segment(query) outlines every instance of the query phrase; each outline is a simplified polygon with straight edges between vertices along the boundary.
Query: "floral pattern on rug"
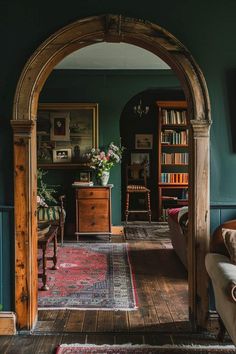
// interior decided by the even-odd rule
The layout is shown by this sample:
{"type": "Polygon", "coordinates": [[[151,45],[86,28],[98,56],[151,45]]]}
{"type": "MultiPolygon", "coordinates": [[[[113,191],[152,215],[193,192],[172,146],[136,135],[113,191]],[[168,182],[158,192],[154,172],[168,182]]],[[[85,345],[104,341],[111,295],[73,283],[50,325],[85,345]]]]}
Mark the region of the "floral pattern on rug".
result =
{"type": "Polygon", "coordinates": [[[161,223],[156,223],[153,225],[131,225],[125,226],[125,236],[126,240],[132,241],[136,240],[153,241],[157,241],[170,240],[171,237],[169,228],[168,223],[160,222],[161,223]]]}
{"type": "MultiPolygon", "coordinates": [[[[77,243],[75,244],[66,244],[62,247],[58,247],[58,260],[57,265],[60,269],[56,270],[50,270],[51,263],[47,261],[47,284],[49,287],[49,291],[38,291],[38,305],[40,309],[54,308],[103,309],[122,309],[127,310],[136,308],[136,295],[134,287],[133,275],[131,269],[128,253],[128,249],[126,244],[119,244],[105,243],[101,244],[89,243],[77,243]]],[[[39,281],[39,287],[41,287],[41,281],[39,281]]]]}

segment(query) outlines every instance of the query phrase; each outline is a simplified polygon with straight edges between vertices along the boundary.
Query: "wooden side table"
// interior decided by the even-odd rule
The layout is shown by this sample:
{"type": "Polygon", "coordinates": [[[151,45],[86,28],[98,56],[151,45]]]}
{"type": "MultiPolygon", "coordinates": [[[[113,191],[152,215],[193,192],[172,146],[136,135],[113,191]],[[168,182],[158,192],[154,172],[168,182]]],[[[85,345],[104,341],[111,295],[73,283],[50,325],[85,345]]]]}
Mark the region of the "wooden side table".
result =
{"type": "Polygon", "coordinates": [[[110,184],[106,186],[72,186],[75,188],[76,204],[76,230],[77,242],[79,238],[79,235],[92,234],[107,234],[111,235],[111,190],[113,186],[110,184]]]}
{"type": "Polygon", "coordinates": [[[52,260],[53,262],[53,266],[51,269],[55,270],[58,269],[57,264],[57,234],[58,226],[51,226],[49,230],[45,235],[45,236],[39,239],[38,240],[38,248],[43,250],[42,251],[43,269],[43,273],[39,273],[37,277],[42,278],[43,286],[39,289],[44,291],[49,290],[49,288],[47,284],[47,276],[46,272],[47,266],[47,260],[52,260]],[[53,241],[53,256],[49,257],[46,255],[48,246],[51,241],[53,241]]]}

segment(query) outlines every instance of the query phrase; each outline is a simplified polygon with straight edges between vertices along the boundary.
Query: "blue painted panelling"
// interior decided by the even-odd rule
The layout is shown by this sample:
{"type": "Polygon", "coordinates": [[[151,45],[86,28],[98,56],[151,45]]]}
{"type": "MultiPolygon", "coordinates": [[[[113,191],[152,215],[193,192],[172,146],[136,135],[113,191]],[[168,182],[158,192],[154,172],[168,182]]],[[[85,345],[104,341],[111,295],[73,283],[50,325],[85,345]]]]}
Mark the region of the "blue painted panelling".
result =
{"type": "Polygon", "coordinates": [[[0,303],[3,307],[3,310],[7,311],[12,310],[13,296],[13,288],[12,283],[14,278],[13,275],[14,274],[12,265],[14,260],[13,245],[13,236],[14,232],[13,223],[14,218],[13,211],[13,207],[0,206],[0,303]]]}

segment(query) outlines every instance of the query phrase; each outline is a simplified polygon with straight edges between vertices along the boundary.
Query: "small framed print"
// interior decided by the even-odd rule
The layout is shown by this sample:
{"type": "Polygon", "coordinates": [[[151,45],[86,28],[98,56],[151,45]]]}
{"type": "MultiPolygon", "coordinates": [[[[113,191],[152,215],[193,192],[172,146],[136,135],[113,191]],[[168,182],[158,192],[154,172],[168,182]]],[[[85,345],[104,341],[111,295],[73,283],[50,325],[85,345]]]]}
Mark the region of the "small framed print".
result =
{"type": "Polygon", "coordinates": [[[81,171],[83,172],[79,172],[79,181],[82,182],[90,182],[90,172],[88,171],[81,171]]]}
{"type": "Polygon", "coordinates": [[[50,135],[50,139],[53,141],[69,141],[70,139],[70,128],[69,130],[70,122],[70,113],[61,111],[62,112],[51,112],[50,117],[51,124],[50,135]]]}
{"type": "Polygon", "coordinates": [[[153,135],[151,134],[136,134],[135,137],[135,149],[152,149],[153,147],[153,135]]]}
{"type": "Polygon", "coordinates": [[[149,153],[131,153],[131,165],[136,164],[141,164],[146,166],[147,176],[148,178],[150,175],[150,171],[149,167],[150,167],[149,153]]]}
{"type": "Polygon", "coordinates": [[[70,148],[62,148],[60,149],[53,149],[53,163],[64,163],[71,162],[72,152],[70,148]]]}

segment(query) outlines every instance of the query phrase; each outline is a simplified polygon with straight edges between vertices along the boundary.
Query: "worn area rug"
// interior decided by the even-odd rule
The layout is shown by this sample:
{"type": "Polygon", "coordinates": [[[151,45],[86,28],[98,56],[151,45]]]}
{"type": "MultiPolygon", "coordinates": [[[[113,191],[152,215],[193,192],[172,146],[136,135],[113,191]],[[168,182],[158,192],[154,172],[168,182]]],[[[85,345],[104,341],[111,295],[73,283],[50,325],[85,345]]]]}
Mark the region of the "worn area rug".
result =
{"type": "Polygon", "coordinates": [[[125,236],[126,240],[133,241],[143,240],[146,241],[170,241],[170,232],[169,227],[167,222],[161,222],[159,223],[155,223],[150,225],[148,224],[141,224],[139,225],[133,224],[125,226],[125,236]]]}
{"type": "Polygon", "coordinates": [[[232,345],[221,345],[223,346],[215,345],[206,346],[196,345],[167,345],[159,346],[137,345],[133,345],[129,344],[125,345],[103,345],[99,346],[93,345],[67,344],[63,344],[57,348],[56,354],[153,354],[162,353],[169,354],[182,353],[186,354],[191,353],[206,354],[222,353],[227,354],[236,353],[236,348],[232,345]]]}
{"type": "MultiPolygon", "coordinates": [[[[53,270],[47,269],[47,284],[49,287],[49,291],[38,291],[38,305],[40,309],[97,309],[130,310],[137,308],[136,297],[135,284],[128,254],[128,245],[123,243],[102,243],[98,244],[92,243],[70,243],[58,248],[58,270],[53,270]]],[[[51,266],[49,260],[47,266],[51,266]]],[[[39,287],[41,287],[41,281],[39,281],[39,287]]]]}

